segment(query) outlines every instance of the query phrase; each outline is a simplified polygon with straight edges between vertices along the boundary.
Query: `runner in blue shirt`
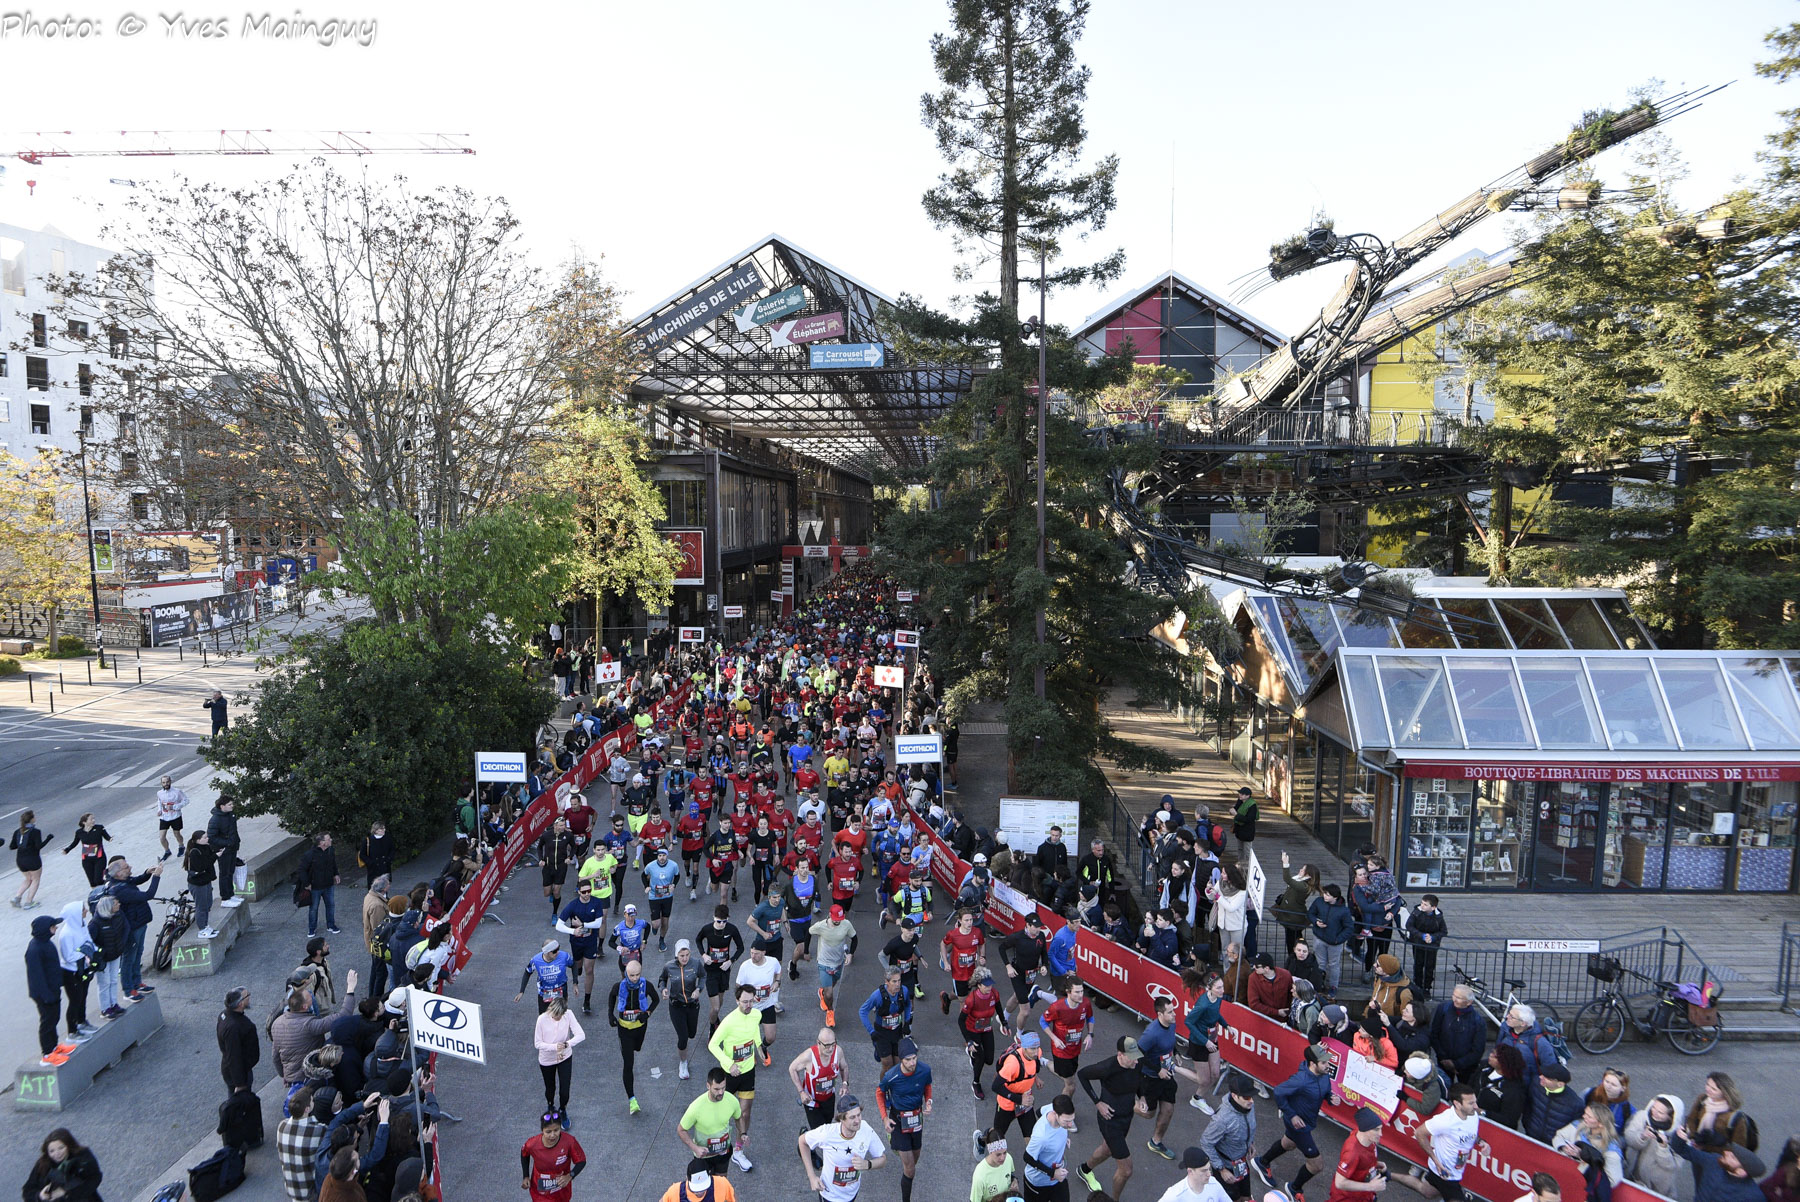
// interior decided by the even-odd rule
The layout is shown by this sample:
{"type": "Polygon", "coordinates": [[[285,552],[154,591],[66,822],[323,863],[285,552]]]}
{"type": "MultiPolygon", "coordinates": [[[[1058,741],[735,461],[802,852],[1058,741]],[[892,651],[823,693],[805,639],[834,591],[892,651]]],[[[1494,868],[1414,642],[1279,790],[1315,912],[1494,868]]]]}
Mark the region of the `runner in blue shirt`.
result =
{"type": "Polygon", "coordinates": [[[666,939],[674,891],[681,878],[681,867],[670,859],[668,846],[659,846],[656,851],[655,860],[645,865],[641,875],[649,900],[650,926],[656,930],[659,951],[667,951],[666,939]]]}
{"type": "Polygon", "coordinates": [[[592,880],[584,880],[579,883],[577,897],[566,905],[558,916],[557,929],[571,936],[569,950],[575,966],[572,976],[581,983],[583,994],[583,1013],[592,1014],[591,999],[606,908],[604,903],[594,899],[592,880]]]}
{"type": "Polygon", "coordinates": [[[560,941],[553,939],[546,942],[539,953],[529,961],[522,976],[515,1002],[522,999],[525,986],[535,977],[537,982],[538,1008],[540,1015],[546,1010],[551,1000],[560,997],[566,998],[570,973],[575,961],[562,947],[560,941]]]}
{"type": "Polygon", "coordinates": [[[632,903],[624,907],[624,919],[616,924],[609,939],[609,945],[617,949],[619,967],[622,975],[628,963],[635,960],[641,963],[650,928],[649,924],[637,917],[637,907],[632,903]]]}

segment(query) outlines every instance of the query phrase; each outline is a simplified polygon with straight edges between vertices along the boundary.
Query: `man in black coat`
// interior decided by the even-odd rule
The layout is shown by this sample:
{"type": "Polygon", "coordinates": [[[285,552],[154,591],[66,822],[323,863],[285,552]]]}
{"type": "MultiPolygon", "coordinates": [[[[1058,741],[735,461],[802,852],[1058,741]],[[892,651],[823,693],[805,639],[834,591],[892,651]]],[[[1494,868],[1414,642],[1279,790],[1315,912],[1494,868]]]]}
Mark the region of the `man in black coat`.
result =
{"type": "Polygon", "coordinates": [[[224,1008],[217,1020],[216,1033],[221,1055],[221,1073],[229,1094],[252,1087],[253,1071],[260,1060],[260,1042],[255,1022],[246,1015],[250,1000],[250,990],[245,987],[236,987],[226,994],[224,1008]]]}

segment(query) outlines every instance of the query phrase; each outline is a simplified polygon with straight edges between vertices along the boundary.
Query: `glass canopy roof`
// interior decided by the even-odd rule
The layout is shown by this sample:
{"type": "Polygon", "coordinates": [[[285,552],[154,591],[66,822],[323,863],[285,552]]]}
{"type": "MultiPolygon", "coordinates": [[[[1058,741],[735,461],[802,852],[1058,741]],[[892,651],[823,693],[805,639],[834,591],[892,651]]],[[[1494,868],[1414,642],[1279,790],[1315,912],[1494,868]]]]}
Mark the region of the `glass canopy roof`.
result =
{"type": "Polygon", "coordinates": [[[1533,595],[1514,590],[1418,597],[1427,620],[1398,620],[1373,612],[1303,597],[1251,594],[1246,602],[1296,697],[1306,696],[1340,648],[1604,651],[1653,649],[1654,644],[1620,595],[1566,592],[1533,595]]]}
{"type": "Polygon", "coordinates": [[[1800,751],[1800,654],[1611,651],[1579,654],[1551,651],[1486,652],[1472,649],[1428,653],[1389,649],[1372,651],[1343,648],[1338,651],[1339,681],[1358,749],[1431,749],[1571,751],[1800,751]]]}

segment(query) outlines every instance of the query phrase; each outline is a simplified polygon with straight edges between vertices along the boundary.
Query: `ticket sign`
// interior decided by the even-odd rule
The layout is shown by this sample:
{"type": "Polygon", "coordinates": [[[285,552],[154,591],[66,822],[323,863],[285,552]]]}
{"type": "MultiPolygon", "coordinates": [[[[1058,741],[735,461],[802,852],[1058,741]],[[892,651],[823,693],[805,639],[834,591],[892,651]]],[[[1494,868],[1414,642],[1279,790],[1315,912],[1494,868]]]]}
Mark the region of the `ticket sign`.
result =
{"type": "Polygon", "coordinates": [[[621,679],[621,661],[615,661],[598,662],[595,667],[595,678],[597,683],[618,683],[621,679]]]}
{"type": "Polygon", "coordinates": [[[723,607],[723,615],[725,619],[741,619],[744,617],[745,607],[741,605],[727,605],[723,607]]]}
{"type": "Polygon", "coordinates": [[[679,642],[683,644],[698,644],[703,642],[704,636],[704,627],[681,626],[678,634],[679,642]]]}
{"type": "Polygon", "coordinates": [[[877,687],[884,688],[899,688],[904,686],[904,670],[898,666],[875,666],[874,671],[874,682],[877,687]]]}
{"type": "Polygon", "coordinates": [[[894,633],[894,643],[896,647],[915,648],[919,647],[919,632],[912,630],[896,629],[894,633]]]}
{"type": "Polygon", "coordinates": [[[485,1048],[480,1005],[418,990],[409,991],[409,1020],[414,1046],[425,1050],[485,1065],[485,1048]]]}

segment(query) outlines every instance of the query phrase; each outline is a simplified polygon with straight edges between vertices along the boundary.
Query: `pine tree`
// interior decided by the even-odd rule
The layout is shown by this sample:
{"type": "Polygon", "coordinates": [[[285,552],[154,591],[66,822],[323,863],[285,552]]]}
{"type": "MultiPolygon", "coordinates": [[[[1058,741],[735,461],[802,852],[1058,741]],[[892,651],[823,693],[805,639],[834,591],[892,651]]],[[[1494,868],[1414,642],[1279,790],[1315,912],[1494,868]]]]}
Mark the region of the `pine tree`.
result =
{"type": "MultiPolygon", "coordinates": [[[[965,281],[985,262],[998,265],[999,291],[974,297],[969,316],[955,318],[907,300],[892,315],[890,336],[905,358],[979,363],[986,369],[970,394],[931,430],[940,447],[920,478],[936,504],[891,510],[879,538],[908,582],[922,588],[937,622],[928,642],[943,677],[957,682],[945,702],[951,714],[962,712],[977,697],[1004,699],[1018,788],[1043,794],[1097,799],[1105,788],[1093,758],[1102,754],[1126,765],[1166,772],[1181,762],[1119,737],[1104,720],[1100,699],[1113,685],[1134,689],[1145,704],[1194,701],[1184,683],[1196,664],[1147,635],[1182,607],[1181,601],[1149,594],[1126,583],[1126,555],[1104,521],[1109,474],[1141,467],[1147,450],[1096,443],[1074,422],[1053,412],[1045,426],[1047,507],[1045,571],[1036,567],[1036,347],[1020,335],[1021,268],[1043,250],[1048,288],[1114,278],[1123,266],[1119,252],[1081,266],[1062,262],[1065,241],[1101,229],[1114,203],[1115,158],[1080,169],[1085,141],[1082,108],[1089,74],[1073,54],[1088,11],[1086,0],[954,0],[951,31],[933,38],[931,53],[944,89],[923,99],[922,111],[950,168],[923,199],[928,216],[955,235],[965,281]],[[1046,612],[1047,642],[1038,648],[1034,621],[1040,604],[1046,612]],[[1046,673],[1046,699],[1035,696],[1034,676],[1041,665],[1046,673]]],[[[1090,364],[1062,330],[1045,331],[1050,394],[1080,403],[1130,376],[1124,353],[1090,364]]],[[[1221,632],[1206,598],[1188,597],[1189,638],[1221,632]]]]}

